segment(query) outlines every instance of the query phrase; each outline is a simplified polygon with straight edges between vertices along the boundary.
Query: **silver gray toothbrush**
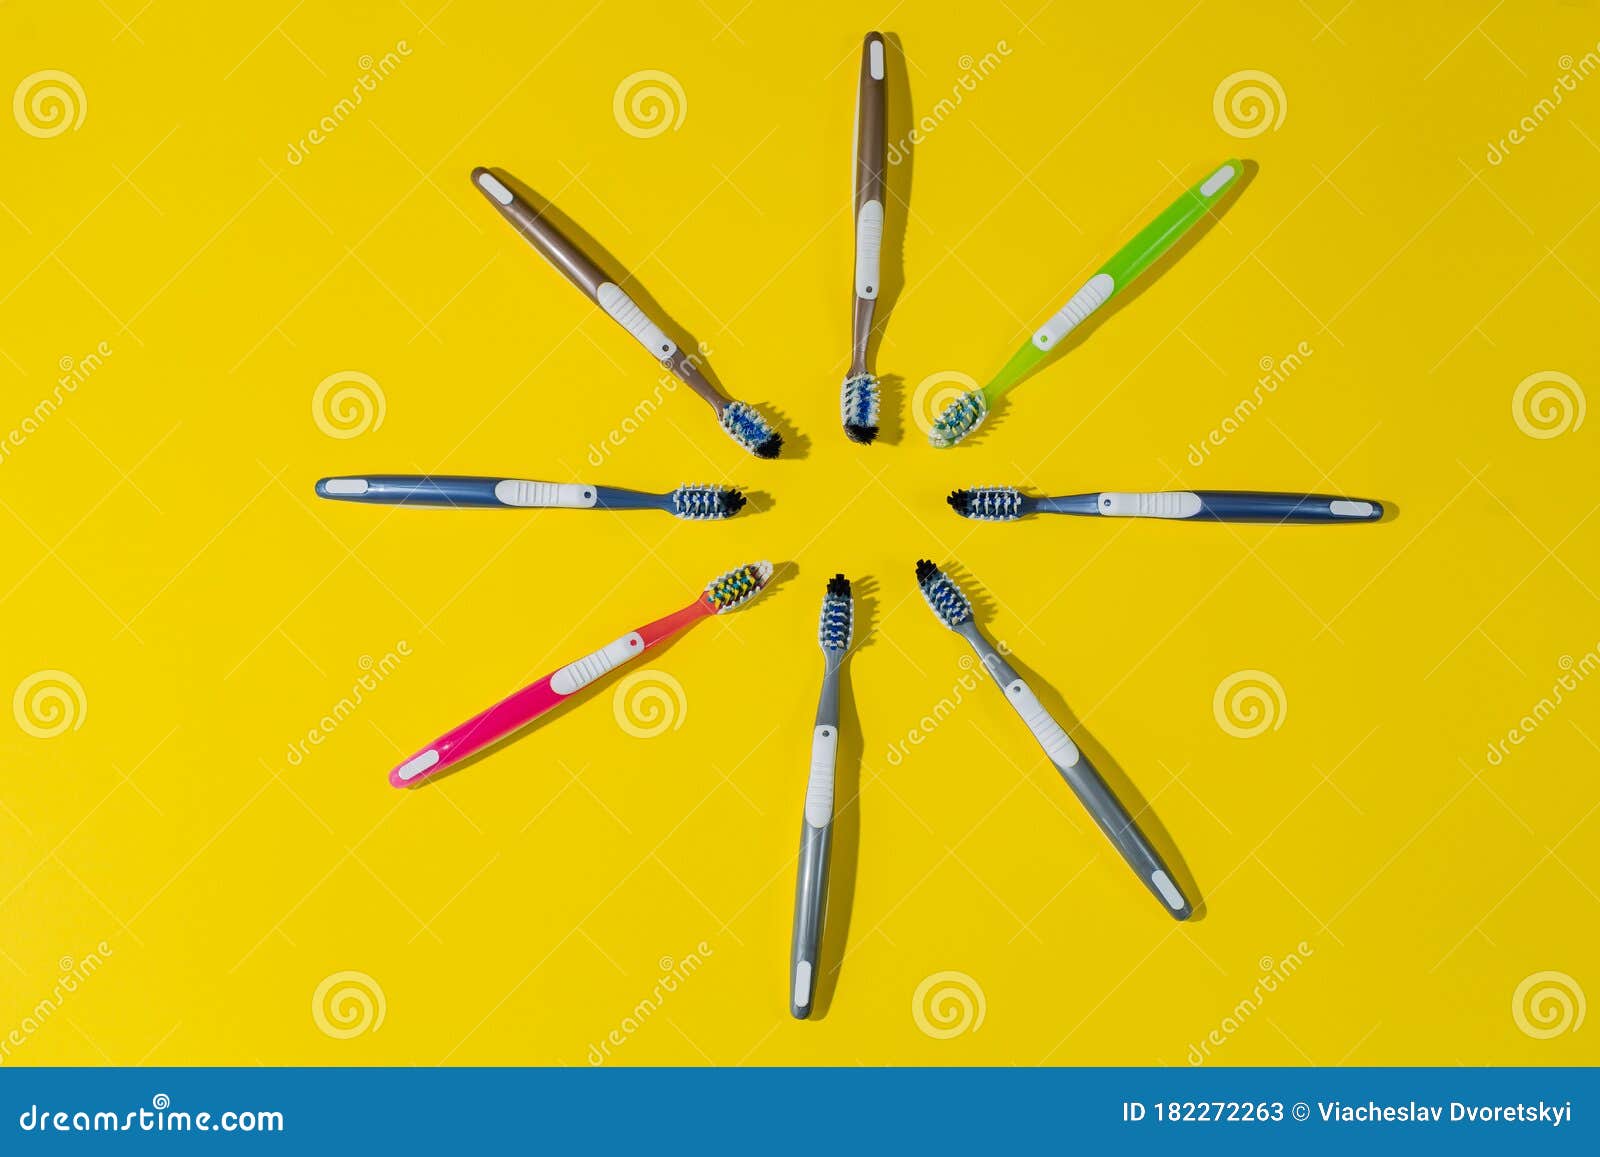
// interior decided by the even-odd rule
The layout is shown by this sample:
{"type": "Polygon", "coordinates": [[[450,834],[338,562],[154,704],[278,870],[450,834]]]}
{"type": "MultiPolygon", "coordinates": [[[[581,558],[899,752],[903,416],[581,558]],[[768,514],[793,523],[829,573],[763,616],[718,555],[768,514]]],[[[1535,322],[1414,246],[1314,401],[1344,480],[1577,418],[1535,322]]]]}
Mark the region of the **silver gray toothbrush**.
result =
{"type": "Polygon", "coordinates": [[[1180,921],[1192,915],[1192,905],[1179,888],[1163,859],[1104,781],[1027,684],[980,631],[973,618],[971,604],[960,588],[931,561],[919,560],[916,577],[923,597],[940,621],[967,640],[977,652],[985,669],[1005,693],[1006,699],[1026,723],[1058,771],[1110,841],[1167,912],[1180,921]]]}
{"type": "Polygon", "coordinates": [[[849,582],[841,573],[829,581],[820,616],[819,639],[825,662],[823,685],[815,720],[798,861],[790,974],[792,1016],[803,1020],[812,1012],[816,992],[825,911],[834,814],[835,772],[839,733],[840,675],[853,635],[853,600],[849,582]]]}

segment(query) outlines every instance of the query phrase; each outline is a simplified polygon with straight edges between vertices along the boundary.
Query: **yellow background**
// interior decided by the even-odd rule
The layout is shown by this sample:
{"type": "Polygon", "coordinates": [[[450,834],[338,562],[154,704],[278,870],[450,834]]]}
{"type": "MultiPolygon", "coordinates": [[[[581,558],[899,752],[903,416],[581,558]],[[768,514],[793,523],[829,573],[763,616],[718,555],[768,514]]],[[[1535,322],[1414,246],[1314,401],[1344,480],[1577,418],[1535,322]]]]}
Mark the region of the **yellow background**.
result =
{"type": "Polygon", "coordinates": [[[312,4],[106,0],[0,8],[4,92],[45,68],[72,73],[88,103],[77,129],[41,138],[0,117],[0,429],[13,429],[102,340],[113,354],[0,464],[3,694],[40,670],[67,671],[84,690],[76,727],[50,739],[0,727],[0,1036],[53,991],[60,958],[112,953],[6,1063],[582,1063],[676,962],[706,943],[702,967],[612,1052],[619,1063],[1183,1063],[1276,962],[1306,943],[1302,967],[1212,1052],[1219,1063],[1595,1063],[1596,1025],[1538,1040],[1518,1027],[1511,999],[1526,976],[1556,970],[1597,994],[1600,687],[1582,686],[1497,767],[1485,754],[1599,639],[1594,418],[1553,438],[1528,437],[1511,409],[1517,384],[1544,370],[1600,381],[1600,79],[1586,78],[1496,166],[1487,153],[1600,38],[1595,4],[1170,3],[696,4],[312,4]],[[964,644],[934,623],[910,581],[916,557],[959,562],[981,589],[984,625],[1087,727],[1086,747],[1148,798],[1206,903],[1192,926],[1168,921],[1096,832],[1001,698],[982,685],[901,761],[887,754],[962,680],[964,644]],[[788,565],[778,589],[735,617],[699,627],[652,663],[684,689],[678,729],[644,740],[618,726],[611,681],[554,720],[436,787],[399,794],[384,779],[397,759],[529,679],[685,602],[714,573],[763,556],[788,565]],[[778,410],[806,444],[772,464],[742,454],[681,389],[596,469],[585,458],[655,387],[649,360],[515,237],[467,180],[474,164],[499,164],[559,202],[692,334],[734,394],[778,410]],[[895,137],[957,87],[969,59],[1002,58],[920,142],[888,212],[904,224],[904,287],[887,316],[878,368],[898,377],[899,445],[848,445],[836,415],[849,338],[849,145],[860,35],[876,26],[898,37],[895,137]],[[841,829],[860,831],[846,958],[825,1020],[792,1023],[785,996],[794,853],[820,667],[814,632],[823,582],[838,569],[875,593],[851,680],[862,737],[845,762],[841,829]],[[1015,392],[995,429],[957,451],[932,452],[906,416],[916,386],[937,373],[986,375],[1147,217],[1229,155],[1260,168],[1212,230],[1057,364],[1015,392]],[[997,481],[1050,493],[1179,487],[1333,490],[1395,502],[1397,520],[1332,530],[1039,519],[1004,527],[958,521],[942,501],[950,487],[997,481]],[[655,514],[436,512],[318,502],[318,475],[383,471],[499,474],[655,488],[723,479],[760,492],[763,509],[704,526],[655,514]],[[312,417],[312,392],[340,371],[368,373],[383,391],[384,420],[355,438],[330,438],[312,417]],[[983,991],[983,1023],[945,1040],[919,1030],[911,1002],[923,978],[953,970],[983,991]],[[383,991],[383,1023],[344,1040],[326,1035],[311,1012],[318,984],[354,969],[383,991]],[[1243,740],[1219,727],[1212,699],[1226,677],[1264,670],[1284,689],[1276,728],[1243,740]],[[681,125],[648,138],[623,131],[612,98],[626,76],[666,70],[682,88],[681,125]],[[1281,122],[1248,140],[1223,132],[1212,97],[1239,70],[1268,72],[1282,89],[1281,122]],[[1198,468],[1187,452],[1302,341],[1313,354],[1198,468]],[[298,766],[288,750],[401,640],[412,653],[298,766]],[[287,153],[400,40],[411,53],[298,165],[287,153]]]}

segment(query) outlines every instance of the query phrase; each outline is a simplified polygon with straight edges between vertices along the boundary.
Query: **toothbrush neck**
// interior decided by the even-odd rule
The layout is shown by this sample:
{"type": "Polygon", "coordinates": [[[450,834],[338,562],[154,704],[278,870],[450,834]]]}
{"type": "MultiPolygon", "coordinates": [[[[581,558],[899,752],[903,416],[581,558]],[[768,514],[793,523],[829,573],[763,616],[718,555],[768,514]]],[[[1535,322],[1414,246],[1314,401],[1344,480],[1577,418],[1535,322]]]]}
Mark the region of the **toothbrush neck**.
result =
{"type": "Polygon", "coordinates": [[[638,633],[642,638],[646,648],[659,644],[697,621],[714,613],[700,598],[681,609],[639,628],[638,633]]]}

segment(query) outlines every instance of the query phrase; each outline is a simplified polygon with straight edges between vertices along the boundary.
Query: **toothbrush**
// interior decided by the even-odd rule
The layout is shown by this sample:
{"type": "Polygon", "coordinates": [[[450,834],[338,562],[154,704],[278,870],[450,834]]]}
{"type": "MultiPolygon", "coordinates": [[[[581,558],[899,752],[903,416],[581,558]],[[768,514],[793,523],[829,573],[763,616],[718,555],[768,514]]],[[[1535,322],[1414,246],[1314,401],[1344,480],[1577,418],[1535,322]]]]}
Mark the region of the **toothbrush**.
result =
{"type": "Polygon", "coordinates": [[[725,432],[743,447],[760,458],[777,458],[782,438],[750,404],[723,397],[700,372],[698,353],[684,354],[662,328],[571,239],[559,230],[553,222],[513,189],[516,180],[503,170],[478,167],[471,173],[474,184],[534,248],[631,335],[663,365],[713,407],[725,432]]]}
{"type": "Polygon", "coordinates": [[[970,602],[957,585],[930,561],[920,560],[916,569],[918,584],[924,599],[942,623],[966,639],[978,654],[983,665],[1036,738],[1055,767],[1119,853],[1170,915],[1181,921],[1192,915],[1192,906],[1179,889],[1162,858],[1096,770],[1090,764],[1057,721],[1050,716],[1033,691],[986,638],[975,623],[970,602]]]}
{"type": "Polygon", "coordinates": [[[841,388],[841,416],[847,438],[866,445],[877,437],[880,412],[879,379],[868,370],[867,359],[875,303],[881,288],[881,246],[884,229],[887,137],[886,126],[886,82],[885,41],[879,32],[870,32],[865,39],[858,87],[855,134],[854,211],[855,233],[854,299],[851,368],[841,388]]]}
{"type": "Polygon", "coordinates": [[[798,861],[790,971],[792,1015],[799,1020],[809,1016],[814,1002],[819,966],[834,818],[835,768],[839,734],[839,679],[853,634],[853,601],[849,582],[841,573],[828,582],[820,616],[819,639],[825,662],[823,684],[815,720],[798,861]]]}
{"type": "Polygon", "coordinates": [[[743,565],[711,581],[697,599],[678,611],[640,627],[527,686],[441,736],[389,772],[390,785],[399,788],[410,787],[444,771],[537,719],[616,667],[639,656],[702,619],[742,607],[767,585],[774,570],[769,562],[760,562],[743,565]]]}
{"type": "Polygon", "coordinates": [[[1312,523],[1374,522],[1382,518],[1385,510],[1380,502],[1326,495],[1239,491],[1104,492],[1055,497],[1031,497],[1011,487],[980,487],[953,491],[946,500],[957,513],[969,519],[1000,522],[1013,521],[1035,513],[1229,522],[1312,523]]]}
{"type": "Polygon", "coordinates": [[[934,447],[945,448],[955,445],[979,427],[998,398],[1037,369],[1068,334],[1173,247],[1217,203],[1236,182],[1243,168],[1238,160],[1231,158],[1198,184],[1190,188],[1103,265],[1017,352],[985,387],[964,393],[947,405],[934,423],[928,438],[934,447]]]}
{"type": "Polygon", "coordinates": [[[441,475],[367,475],[323,478],[316,483],[316,493],[322,498],[365,503],[444,507],[596,508],[613,510],[634,509],[661,509],[683,519],[726,519],[737,513],[747,501],[737,488],[706,485],[684,485],[664,495],[611,487],[502,478],[441,475]]]}

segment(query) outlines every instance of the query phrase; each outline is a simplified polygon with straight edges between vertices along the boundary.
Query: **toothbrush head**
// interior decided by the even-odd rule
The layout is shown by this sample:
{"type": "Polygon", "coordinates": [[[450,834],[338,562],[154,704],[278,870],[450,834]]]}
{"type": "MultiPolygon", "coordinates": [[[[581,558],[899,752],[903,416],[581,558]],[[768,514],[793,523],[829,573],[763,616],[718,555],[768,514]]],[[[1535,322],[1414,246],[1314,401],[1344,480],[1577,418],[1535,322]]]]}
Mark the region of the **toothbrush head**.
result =
{"type": "Polygon", "coordinates": [[[1009,487],[978,487],[952,491],[946,500],[958,514],[968,519],[991,521],[1013,521],[1021,518],[1025,512],[1024,497],[1019,490],[1009,487]]]}
{"type": "Polygon", "coordinates": [[[685,485],[677,488],[668,496],[671,503],[671,513],[680,518],[694,520],[713,520],[731,518],[746,504],[746,498],[737,488],[707,485],[685,485]]]}
{"type": "Polygon", "coordinates": [[[782,438],[772,427],[752,406],[740,401],[732,401],[723,408],[719,420],[723,429],[737,442],[759,458],[772,459],[777,457],[782,444],[782,438]]]}
{"type": "Polygon", "coordinates": [[[833,652],[843,652],[848,650],[853,637],[853,600],[849,581],[840,573],[829,581],[822,605],[819,627],[819,641],[823,650],[833,652]]]}
{"type": "Polygon", "coordinates": [[[743,565],[720,576],[707,585],[701,601],[719,614],[739,608],[751,600],[768,584],[774,572],[771,562],[762,561],[743,565]]]}
{"type": "Polygon", "coordinates": [[[972,390],[962,394],[950,402],[935,420],[929,434],[929,441],[935,448],[948,448],[963,440],[980,426],[988,414],[988,398],[982,390],[972,390]]]}
{"type": "Polygon", "coordinates": [[[841,417],[846,435],[853,441],[862,444],[871,444],[878,434],[880,411],[879,383],[876,376],[864,373],[854,375],[846,379],[841,388],[841,417]]]}
{"type": "Polygon", "coordinates": [[[925,600],[936,616],[948,627],[955,629],[972,620],[973,616],[971,604],[958,585],[929,560],[919,560],[916,569],[918,585],[925,600]]]}

